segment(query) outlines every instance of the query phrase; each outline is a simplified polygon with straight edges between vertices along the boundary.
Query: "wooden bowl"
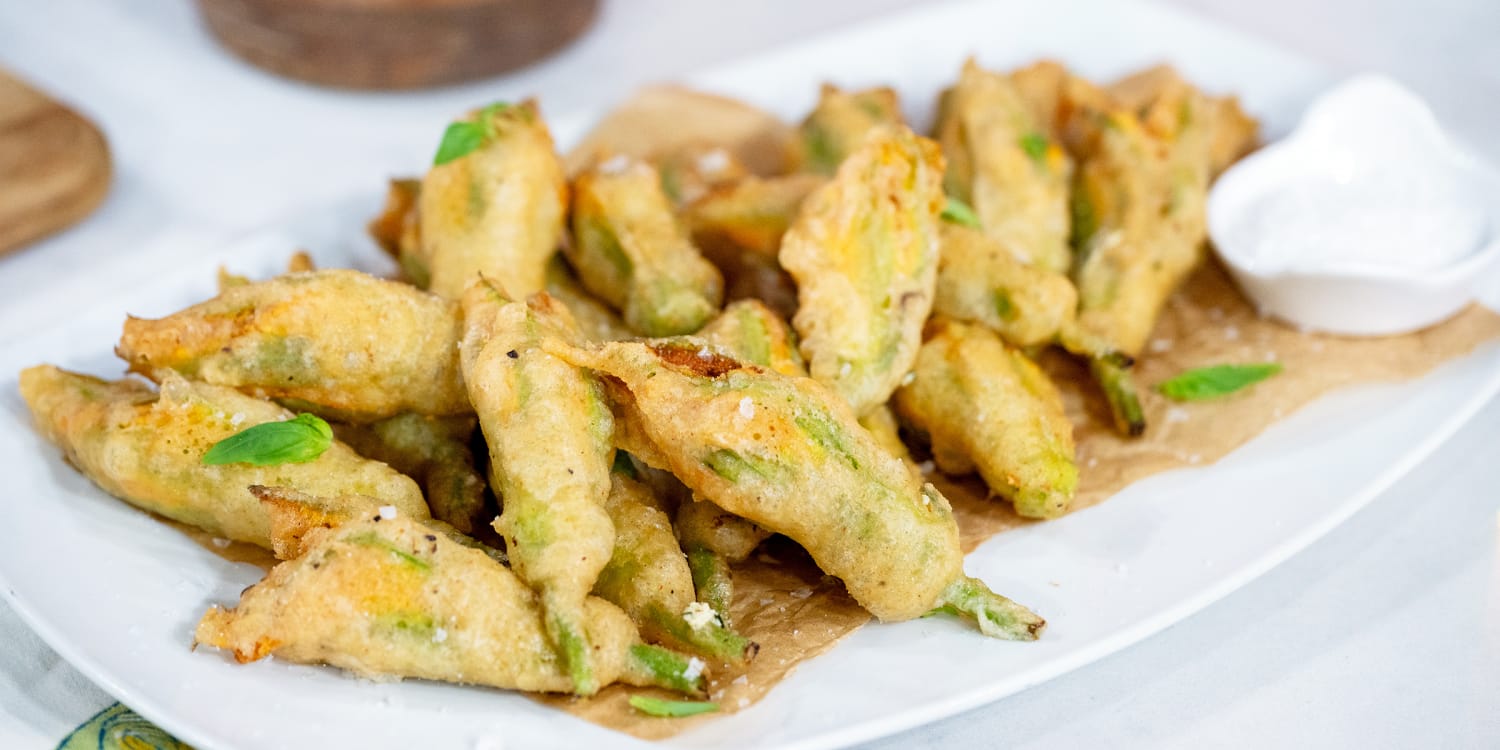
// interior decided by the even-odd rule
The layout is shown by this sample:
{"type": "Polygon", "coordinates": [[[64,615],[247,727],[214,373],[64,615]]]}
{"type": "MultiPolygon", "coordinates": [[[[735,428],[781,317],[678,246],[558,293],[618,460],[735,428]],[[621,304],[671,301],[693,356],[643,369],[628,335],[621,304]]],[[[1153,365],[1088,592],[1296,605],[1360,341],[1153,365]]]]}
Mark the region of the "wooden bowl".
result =
{"type": "Polygon", "coordinates": [[[87,119],[0,69],[0,255],[78,222],[96,208],[106,196],[111,181],[112,169],[108,146],[100,130],[87,119]]]}
{"type": "Polygon", "coordinates": [[[454,83],[493,75],[529,64],[556,51],[581,34],[596,17],[598,0],[198,0],[205,22],[218,39],[242,59],[280,75],[324,85],[363,89],[408,89],[454,83]]]}

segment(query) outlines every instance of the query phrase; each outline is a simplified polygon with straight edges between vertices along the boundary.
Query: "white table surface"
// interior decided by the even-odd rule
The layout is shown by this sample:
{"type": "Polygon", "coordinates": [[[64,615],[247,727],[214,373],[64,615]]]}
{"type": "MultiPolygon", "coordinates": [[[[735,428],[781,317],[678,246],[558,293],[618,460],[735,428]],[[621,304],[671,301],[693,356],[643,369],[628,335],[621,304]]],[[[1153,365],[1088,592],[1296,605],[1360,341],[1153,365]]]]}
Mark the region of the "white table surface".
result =
{"type": "MultiPolygon", "coordinates": [[[[1495,401],[1417,470],[1329,536],[1225,600],[1124,652],[998,703],[869,745],[873,748],[1066,747],[1493,747],[1500,744],[1500,401],[1495,401]]],[[[0,261],[0,316],[9,300],[45,292],[81,269],[120,263],[168,243],[208,243],[273,222],[303,206],[338,199],[421,163],[449,113],[479,102],[543,92],[545,108],[558,112],[624,97],[637,85],[664,79],[913,3],[909,0],[612,0],[584,40],[555,58],[506,78],[419,94],[355,94],[312,88],[262,74],[222,52],[201,28],[187,0],[10,0],[0,4],[0,64],[69,101],[102,125],[115,152],[115,188],[100,212],[72,230],[0,261]]],[[[1345,70],[1380,70],[1397,76],[1426,96],[1447,125],[1494,162],[1500,154],[1500,2],[1361,0],[1176,0],[1183,5],[1345,70]]],[[[0,603],[0,748],[47,748],[110,699],[48,650],[0,603]]]]}

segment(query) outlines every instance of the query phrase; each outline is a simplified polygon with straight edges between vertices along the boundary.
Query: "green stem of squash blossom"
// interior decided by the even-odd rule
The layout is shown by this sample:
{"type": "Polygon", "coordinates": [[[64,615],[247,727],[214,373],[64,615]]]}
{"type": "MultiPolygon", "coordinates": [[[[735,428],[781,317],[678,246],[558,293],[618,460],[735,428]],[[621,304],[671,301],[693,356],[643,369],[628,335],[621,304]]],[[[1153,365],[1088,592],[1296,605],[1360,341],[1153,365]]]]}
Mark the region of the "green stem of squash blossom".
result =
{"type": "Polygon", "coordinates": [[[733,584],[728,564],[722,556],[702,546],[693,546],[687,552],[688,561],[698,599],[714,610],[726,627],[732,627],[730,612],[733,584]]]}
{"type": "Polygon", "coordinates": [[[757,644],[716,622],[696,627],[688,623],[681,613],[671,612],[659,606],[652,606],[643,614],[645,618],[667,633],[685,650],[712,660],[738,664],[743,663],[753,656],[758,650],[757,644]]]}
{"type": "Polygon", "coordinates": [[[634,644],[628,651],[627,669],[631,675],[640,681],[650,685],[674,690],[689,695],[698,695],[702,693],[706,681],[702,673],[702,664],[694,665],[689,657],[671,650],[646,644],[634,644]]]}
{"type": "Polygon", "coordinates": [[[719,709],[719,704],[712,702],[704,702],[672,701],[641,695],[634,695],[629,698],[629,704],[634,708],[650,716],[669,718],[679,718],[714,712],[719,709]]]}
{"type": "Polygon", "coordinates": [[[1106,396],[1117,428],[1123,434],[1133,437],[1143,434],[1146,426],[1145,418],[1134,382],[1129,370],[1121,366],[1118,362],[1108,358],[1095,358],[1090,360],[1091,372],[1106,396]]]}
{"type": "Polygon", "coordinates": [[[1027,641],[1036,640],[1045,627],[1045,620],[1027,608],[990,590],[982,581],[968,576],[961,576],[944,590],[933,613],[941,612],[960,616],[975,622],[982,633],[998,639],[1027,641]]]}
{"type": "Polygon", "coordinates": [[[553,627],[557,635],[560,654],[574,686],[574,692],[579,695],[593,695],[599,687],[594,676],[590,659],[590,649],[588,641],[574,623],[569,623],[560,618],[553,617],[553,627]]]}

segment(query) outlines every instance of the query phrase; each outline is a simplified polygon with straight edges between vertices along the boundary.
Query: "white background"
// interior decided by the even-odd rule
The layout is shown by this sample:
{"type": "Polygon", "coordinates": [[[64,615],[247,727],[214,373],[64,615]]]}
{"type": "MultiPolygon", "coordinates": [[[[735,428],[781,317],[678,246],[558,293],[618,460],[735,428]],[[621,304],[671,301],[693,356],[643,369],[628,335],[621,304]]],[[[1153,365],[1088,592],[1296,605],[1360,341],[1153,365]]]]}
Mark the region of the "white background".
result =
{"type": "MultiPolygon", "coordinates": [[[[1122,653],[991,706],[872,745],[879,748],[1235,746],[1492,747],[1500,743],[1500,410],[1497,401],[1408,477],[1343,526],[1272,572],[1196,616],[1122,653]]],[[[217,50],[186,2],[163,0],[0,1],[0,63],[70,102],[102,125],[116,154],[115,187],[102,211],[72,231],[0,261],[0,322],[8,300],[54,290],[81,268],[105,265],[126,269],[158,247],[210,242],[273,222],[305,205],[337,200],[424,160],[428,143],[451,113],[479,101],[542,92],[545,109],[561,112],[625,97],[638,84],[666,79],[913,3],[908,0],[612,1],[584,40],[561,55],[509,78],[422,94],[356,94],[315,89],[264,75],[217,50]]],[[[1393,74],[1426,95],[1445,123],[1495,162],[1500,155],[1500,2],[1185,0],[1179,3],[1343,70],[1380,70],[1393,74]]],[[[109,699],[51,654],[0,603],[0,748],[47,748],[109,699]]]]}

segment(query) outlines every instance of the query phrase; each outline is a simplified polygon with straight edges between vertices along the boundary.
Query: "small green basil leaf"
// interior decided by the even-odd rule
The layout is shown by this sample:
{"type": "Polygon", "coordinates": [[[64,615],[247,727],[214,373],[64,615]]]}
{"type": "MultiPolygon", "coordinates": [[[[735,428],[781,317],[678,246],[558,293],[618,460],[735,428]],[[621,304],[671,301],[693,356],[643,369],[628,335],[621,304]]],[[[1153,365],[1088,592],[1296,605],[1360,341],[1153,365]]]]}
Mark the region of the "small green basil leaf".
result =
{"type": "Polygon", "coordinates": [[[979,230],[981,226],[978,216],[970,206],[961,200],[950,196],[947,200],[940,217],[947,222],[979,230]]]}
{"type": "Polygon", "coordinates": [[[1042,162],[1046,156],[1049,144],[1047,137],[1037,132],[1032,132],[1021,137],[1019,145],[1028,156],[1035,161],[1042,162]]]}
{"type": "Polygon", "coordinates": [[[252,426],[218,442],[209,449],[201,459],[204,465],[218,465],[240,463],[263,466],[312,461],[322,455],[332,443],[333,432],[327,422],[314,415],[303,413],[291,420],[265,423],[252,426]]]}
{"type": "Polygon", "coordinates": [[[1230,364],[1198,368],[1184,372],[1158,385],[1157,390],[1169,398],[1179,401],[1209,400],[1230,394],[1270,377],[1282,371],[1282,364],[1272,363],[1234,365],[1230,364]]]}
{"type": "Polygon", "coordinates": [[[472,153],[483,145],[485,139],[483,126],[474,122],[460,121],[451,123],[444,132],[439,148],[434,158],[434,166],[442,165],[472,153]]]}

